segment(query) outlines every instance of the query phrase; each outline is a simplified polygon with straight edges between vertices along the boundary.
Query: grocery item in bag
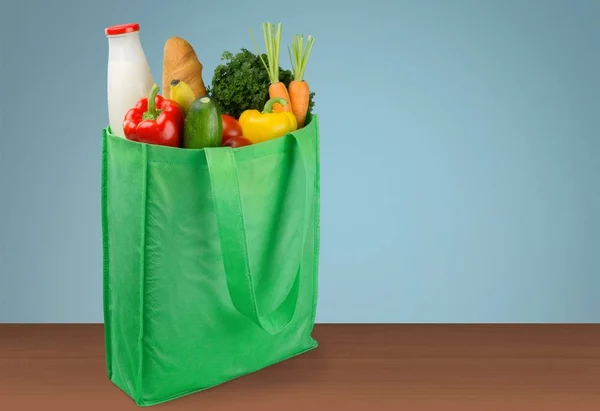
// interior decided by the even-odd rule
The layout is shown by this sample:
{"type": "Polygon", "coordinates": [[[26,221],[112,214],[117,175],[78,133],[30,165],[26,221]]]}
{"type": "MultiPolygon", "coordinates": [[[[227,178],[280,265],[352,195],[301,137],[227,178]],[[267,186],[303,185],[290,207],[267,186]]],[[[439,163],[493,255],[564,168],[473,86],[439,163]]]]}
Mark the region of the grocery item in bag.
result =
{"type": "Polygon", "coordinates": [[[202,75],[203,67],[190,43],[179,37],[171,37],[165,42],[163,60],[163,85],[162,92],[164,97],[170,99],[171,97],[171,84],[173,80],[179,80],[185,82],[192,89],[195,98],[203,97],[207,94],[202,75]]]}
{"type": "Polygon", "coordinates": [[[107,27],[105,31],[109,44],[109,48],[107,89],[109,120],[111,130],[114,135],[124,137],[123,122],[125,115],[130,108],[134,106],[139,99],[147,97],[154,83],[153,77],[143,49],[141,45],[139,34],[139,24],[133,23],[107,27]]]}
{"type": "Polygon", "coordinates": [[[220,110],[213,100],[207,96],[198,98],[194,101],[189,110],[185,119],[184,130],[183,144],[185,148],[200,149],[207,147],[217,147],[221,145],[222,139],[223,125],[220,110]]]}

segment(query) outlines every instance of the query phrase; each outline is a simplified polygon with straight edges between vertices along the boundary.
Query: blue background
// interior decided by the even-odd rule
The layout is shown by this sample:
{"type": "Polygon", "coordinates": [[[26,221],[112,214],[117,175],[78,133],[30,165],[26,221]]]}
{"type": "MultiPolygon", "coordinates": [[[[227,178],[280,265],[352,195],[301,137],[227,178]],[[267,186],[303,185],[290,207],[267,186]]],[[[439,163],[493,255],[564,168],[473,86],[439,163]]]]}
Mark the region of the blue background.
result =
{"type": "MultiPolygon", "coordinates": [[[[142,42],[157,82],[161,81],[163,43],[174,34],[190,40],[204,65],[207,84],[224,50],[255,49],[247,30],[251,27],[260,42],[261,22],[282,22],[286,45],[295,33],[313,34],[317,39],[305,75],[315,94],[322,132],[322,241],[317,322],[598,322],[600,316],[600,1],[559,1],[374,1],[361,2],[171,1],[1,1],[0,120],[0,322],[102,322],[101,269],[100,176],[101,128],[107,124],[106,89],[107,41],[103,31],[106,26],[134,21],[140,23],[142,42]]],[[[282,66],[289,67],[287,54],[282,52],[282,66]]]]}

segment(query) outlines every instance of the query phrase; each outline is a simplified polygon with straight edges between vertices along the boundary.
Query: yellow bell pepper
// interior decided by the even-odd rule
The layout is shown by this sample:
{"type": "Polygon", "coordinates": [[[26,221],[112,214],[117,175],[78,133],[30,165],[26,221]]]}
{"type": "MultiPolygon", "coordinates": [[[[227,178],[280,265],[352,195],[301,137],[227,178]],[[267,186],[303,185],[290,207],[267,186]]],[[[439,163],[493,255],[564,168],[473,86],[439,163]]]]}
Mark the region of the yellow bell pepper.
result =
{"type": "Polygon", "coordinates": [[[239,123],[242,129],[243,135],[254,144],[280,137],[297,129],[297,120],[292,112],[273,112],[273,104],[278,103],[283,106],[288,104],[287,100],[280,98],[271,98],[265,105],[262,113],[257,110],[247,110],[242,113],[239,119],[239,123]]]}

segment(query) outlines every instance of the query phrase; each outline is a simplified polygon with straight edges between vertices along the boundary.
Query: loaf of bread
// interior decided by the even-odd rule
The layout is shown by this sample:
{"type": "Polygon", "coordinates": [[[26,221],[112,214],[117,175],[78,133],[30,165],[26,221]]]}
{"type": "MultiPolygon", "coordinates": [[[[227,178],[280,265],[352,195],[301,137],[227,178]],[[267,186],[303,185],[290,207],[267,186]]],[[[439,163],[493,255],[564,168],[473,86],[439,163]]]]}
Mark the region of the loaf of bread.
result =
{"type": "Polygon", "coordinates": [[[188,84],[192,89],[196,98],[201,97],[206,95],[206,88],[203,81],[202,74],[203,67],[199,60],[192,46],[185,40],[179,37],[171,37],[166,42],[164,48],[163,63],[162,96],[166,98],[170,97],[170,83],[174,80],[180,80],[188,84]]]}

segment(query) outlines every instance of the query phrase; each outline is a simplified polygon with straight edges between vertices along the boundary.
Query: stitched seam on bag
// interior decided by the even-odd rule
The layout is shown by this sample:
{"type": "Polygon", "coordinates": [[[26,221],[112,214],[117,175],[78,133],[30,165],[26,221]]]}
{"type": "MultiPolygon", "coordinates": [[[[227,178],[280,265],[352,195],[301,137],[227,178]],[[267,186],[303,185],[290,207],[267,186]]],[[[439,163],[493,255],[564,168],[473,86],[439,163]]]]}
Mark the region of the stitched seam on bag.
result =
{"type": "MultiPolygon", "coordinates": [[[[257,145],[252,145],[255,152],[247,157],[244,155],[237,161],[242,162],[251,161],[255,159],[263,158],[272,155],[284,153],[293,150],[293,147],[284,146],[284,148],[270,148],[266,149],[257,145]],[[256,150],[260,147],[260,151],[256,150]]],[[[185,149],[162,146],[152,145],[151,150],[168,150],[170,151],[175,150],[179,151],[183,150],[191,152],[203,151],[205,149],[185,149]]],[[[109,138],[114,139],[121,144],[127,145],[132,144],[141,146],[145,145],[148,146],[148,143],[142,143],[124,139],[120,137],[109,134],[109,138]]],[[[268,140],[260,144],[269,144],[274,140],[268,140]]],[[[155,162],[161,162],[157,160],[152,160],[155,162]]],[[[282,142],[280,143],[287,144],[286,142],[282,142]]],[[[167,154],[159,154],[163,156],[167,154]]]]}
{"type": "MultiPolygon", "coordinates": [[[[281,141],[283,148],[268,148],[258,153],[254,152],[251,156],[239,155],[235,162],[242,163],[257,160],[271,156],[284,154],[294,150],[293,145],[286,145],[289,143],[281,141]],[[266,151],[267,154],[262,154],[266,151]]],[[[106,127],[103,131],[107,133],[107,139],[112,139],[118,143],[116,144],[129,145],[148,146],[148,144],[127,140],[109,133],[106,127]]],[[[150,164],[161,163],[173,165],[177,165],[185,167],[189,167],[189,164],[182,164],[170,161],[165,161],[153,160],[148,163],[150,164]]],[[[150,150],[174,150],[181,151],[181,148],[177,148],[162,146],[156,146],[152,145],[150,150]]],[[[267,145],[275,141],[271,140],[261,143],[261,145],[267,145]]],[[[198,151],[198,149],[184,149],[191,151],[198,151]]],[[[312,124],[313,120],[312,121],[305,126],[308,126],[312,124]]],[[[303,128],[297,132],[304,132],[303,128]]],[[[277,139],[288,138],[286,137],[281,137],[277,139]]],[[[256,145],[257,146],[252,148],[257,148],[260,146],[256,145]]],[[[289,134],[295,134],[293,132],[289,134]]]]}
{"type": "Polygon", "coordinates": [[[314,127],[315,129],[315,180],[315,192],[314,211],[315,217],[314,226],[315,231],[314,233],[315,239],[313,247],[314,258],[313,279],[313,311],[311,323],[313,328],[315,323],[317,309],[318,295],[319,262],[320,242],[320,136],[320,132],[318,119],[310,121],[315,123],[314,127]]]}
{"type": "Polygon", "coordinates": [[[147,146],[143,144],[142,149],[143,168],[142,181],[142,213],[141,218],[142,222],[141,226],[140,253],[140,284],[139,303],[140,307],[139,314],[138,356],[138,373],[136,381],[136,388],[135,392],[136,402],[142,399],[142,383],[143,347],[144,321],[145,267],[146,232],[147,197],[148,162],[147,146]]]}
{"type": "Polygon", "coordinates": [[[113,379],[112,354],[111,318],[110,307],[109,278],[109,252],[108,215],[107,207],[108,199],[107,195],[108,193],[108,141],[105,129],[103,131],[102,161],[101,180],[101,212],[102,226],[103,248],[103,307],[104,325],[105,349],[107,365],[107,370],[109,379],[113,379]]]}
{"type": "MultiPolygon", "coordinates": [[[[243,163],[254,162],[265,159],[271,157],[277,156],[281,156],[282,154],[286,154],[292,151],[292,149],[286,149],[281,151],[257,157],[238,160],[234,160],[238,163],[243,163]]],[[[190,164],[175,163],[169,161],[151,160],[148,164],[163,165],[167,165],[177,167],[182,167],[189,168],[190,164]]],[[[204,168],[208,168],[208,164],[201,164],[200,167],[204,168]]]]}

